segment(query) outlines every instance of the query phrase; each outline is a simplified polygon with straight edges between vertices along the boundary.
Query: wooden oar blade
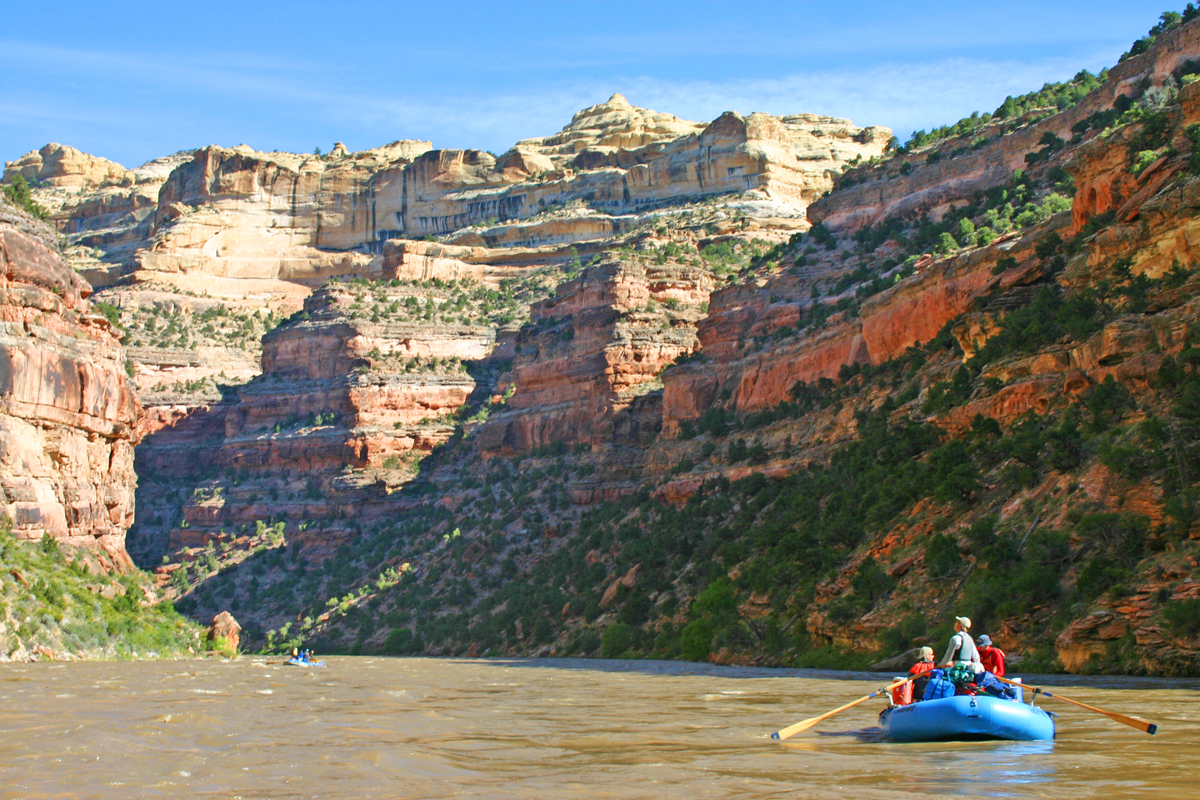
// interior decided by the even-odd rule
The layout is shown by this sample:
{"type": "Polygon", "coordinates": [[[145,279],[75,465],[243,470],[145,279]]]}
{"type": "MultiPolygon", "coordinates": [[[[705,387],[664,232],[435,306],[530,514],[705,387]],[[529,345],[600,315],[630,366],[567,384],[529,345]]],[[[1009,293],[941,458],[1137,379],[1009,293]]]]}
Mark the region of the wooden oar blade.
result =
{"type": "Polygon", "coordinates": [[[882,689],[878,690],[820,716],[804,720],[786,728],[771,734],[770,738],[780,740],[789,738],[794,735],[810,728],[823,721],[839,713],[913,680],[911,677],[892,684],[882,689]]]}
{"type": "Polygon", "coordinates": [[[1117,712],[1107,711],[1037,687],[1033,687],[1026,684],[1020,684],[1005,678],[997,678],[1002,682],[1032,690],[1045,696],[1067,702],[1106,716],[1113,720],[1144,732],[1153,736],[1158,730],[1157,724],[1124,715],[1117,712]]]}
{"type": "Polygon", "coordinates": [[[772,734],[770,738],[780,740],[789,738],[794,735],[810,728],[819,723],[824,718],[818,717],[807,719],[772,734]]]}
{"type": "Polygon", "coordinates": [[[1106,711],[1057,694],[1043,691],[1046,696],[1062,700],[1104,715],[1120,723],[1142,731],[1150,735],[1154,735],[1159,727],[1155,724],[1115,712],[1106,711]]]}

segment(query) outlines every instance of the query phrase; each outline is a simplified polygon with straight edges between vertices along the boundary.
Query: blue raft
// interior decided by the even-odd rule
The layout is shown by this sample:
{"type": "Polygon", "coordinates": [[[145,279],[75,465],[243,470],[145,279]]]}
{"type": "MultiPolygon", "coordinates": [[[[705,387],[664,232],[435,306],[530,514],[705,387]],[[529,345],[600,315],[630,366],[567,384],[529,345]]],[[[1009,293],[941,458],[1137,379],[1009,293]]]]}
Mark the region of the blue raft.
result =
{"type": "Polygon", "coordinates": [[[317,667],[326,667],[326,664],[322,661],[312,661],[293,657],[283,663],[287,665],[317,667]]]}
{"type": "Polygon", "coordinates": [[[985,695],[968,696],[963,695],[923,701],[907,705],[889,707],[880,714],[880,723],[886,738],[899,742],[916,742],[946,740],[1002,739],[1031,741],[1038,740],[1052,740],[1055,736],[1055,725],[1051,715],[1042,709],[1015,700],[1001,699],[985,695]]]}

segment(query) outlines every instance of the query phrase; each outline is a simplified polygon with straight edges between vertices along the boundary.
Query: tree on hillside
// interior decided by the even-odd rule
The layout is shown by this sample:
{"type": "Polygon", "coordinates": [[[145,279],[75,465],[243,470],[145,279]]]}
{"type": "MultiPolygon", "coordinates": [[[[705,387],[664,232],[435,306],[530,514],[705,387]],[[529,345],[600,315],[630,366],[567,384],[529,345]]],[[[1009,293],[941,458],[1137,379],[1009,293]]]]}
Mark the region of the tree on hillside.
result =
{"type": "Polygon", "coordinates": [[[49,218],[49,212],[33,200],[29,186],[25,178],[17,174],[3,190],[4,197],[13,205],[29,213],[36,218],[43,220],[49,218]]]}

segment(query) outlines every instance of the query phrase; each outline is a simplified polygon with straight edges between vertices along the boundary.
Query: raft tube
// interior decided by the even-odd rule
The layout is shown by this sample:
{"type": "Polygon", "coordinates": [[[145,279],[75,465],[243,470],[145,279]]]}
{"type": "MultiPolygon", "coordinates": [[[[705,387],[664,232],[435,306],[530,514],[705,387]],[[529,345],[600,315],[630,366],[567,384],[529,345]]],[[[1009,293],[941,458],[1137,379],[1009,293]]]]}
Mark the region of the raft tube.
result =
{"type": "Polygon", "coordinates": [[[1001,699],[985,695],[969,696],[963,695],[919,702],[907,705],[889,707],[880,714],[880,724],[887,739],[899,742],[915,742],[949,740],[1002,739],[1027,741],[1052,740],[1055,736],[1055,725],[1051,715],[1042,709],[1013,700],[1001,699]]]}

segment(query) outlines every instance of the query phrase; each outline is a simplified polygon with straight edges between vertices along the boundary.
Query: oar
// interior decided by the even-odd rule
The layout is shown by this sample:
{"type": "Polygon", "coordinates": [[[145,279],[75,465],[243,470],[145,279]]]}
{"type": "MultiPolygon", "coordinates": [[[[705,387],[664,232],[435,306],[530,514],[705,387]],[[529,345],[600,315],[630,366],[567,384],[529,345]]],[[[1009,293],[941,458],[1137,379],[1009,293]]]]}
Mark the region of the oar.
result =
{"type": "Polygon", "coordinates": [[[777,732],[771,734],[771,738],[780,740],[789,738],[798,733],[808,729],[829,718],[841,712],[894,689],[914,680],[916,676],[912,676],[880,689],[861,698],[820,716],[804,720],[777,732]]]}
{"type": "Polygon", "coordinates": [[[1043,694],[1048,697],[1058,699],[1104,715],[1118,722],[1142,731],[1153,736],[1158,728],[1157,724],[1152,723],[1114,712],[1106,711],[1078,701],[1065,697],[1060,694],[1054,694],[1047,690],[1012,681],[998,676],[998,680],[1011,685],[1033,690],[1035,694],[1043,694]]]}

